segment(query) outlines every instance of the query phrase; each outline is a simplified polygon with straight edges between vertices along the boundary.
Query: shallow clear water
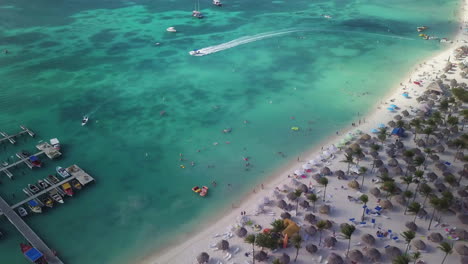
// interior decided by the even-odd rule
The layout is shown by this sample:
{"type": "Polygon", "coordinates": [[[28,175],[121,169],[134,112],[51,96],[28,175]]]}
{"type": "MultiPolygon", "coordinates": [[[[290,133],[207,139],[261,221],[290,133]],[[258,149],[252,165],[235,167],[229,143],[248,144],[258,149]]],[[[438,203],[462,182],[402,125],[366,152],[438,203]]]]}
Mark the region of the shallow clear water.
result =
{"type": "MultiPolygon", "coordinates": [[[[54,171],[55,166],[76,163],[96,178],[97,182],[53,210],[27,218],[28,222],[67,263],[128,263],[164,246],[178,234],[188,232],[214,214],[236,202],[272,171],[344,126],[354,122],[397,82],[416,62],[443,48],[438,42],[419,40],[415,27],[423,25],[430,26],[429,33],[442,37],[451,36],[457,29],[456,18],[457,0],[394,1],[268,1],[225,0],[225,7],[217,8],[205,0],[200,3],[206,19],[198,20],[189,17],[196,1],[101,1],[79,0],[64,2],[7,0],[0,3],[0,48],[10,50],[9,54],[0,54],[0,131],[17,132],[19,123],[37,131],[38,139],[20,138],[18,146],[0,145],[0,161],[22,149],[32,150],[37,141],[58,137],[63,144],[64,157],[58,161],[45,160],[45,168],[33,171],[23,168],[12,171],[16,176],[14,181],[1,177],[0,194],[12,203],[24,198],[20,188],[54,171]],[[228,42],[241,37],[284,30],[293,32],[241,45],[202,57],[189,56],[188,51],[228,42]],[[195,185],[208,185],[215,179],[218,183],[206,199],[198,199],[190,189],[195,185]],[[81,117],[89,113],[91,120],[87,127],[80,127],[81,117]],[[251,168],[247,171],[242,157],[250,157],[251,168]],[[180,32],[173,34],[164,30],[172,25],[180,32]],[[231,127],[232,133],[223,135],[222,130],[231,127]],[[291,126],[299,126],[301,131],[293,132],[291,126]],[[286,154],[286,159],[276,154],[280,151],[286,154]],[[332,15],[333,19],[325,19],[322,14],[332,15]],[[179,161],[179,153],[183,153],[183,162],[179,161]]],[[[17,246],[23,239],[5,219],[0,219],[0,228],[9,235],[0,245],[1,263],[26,263],[17,246]]]]}

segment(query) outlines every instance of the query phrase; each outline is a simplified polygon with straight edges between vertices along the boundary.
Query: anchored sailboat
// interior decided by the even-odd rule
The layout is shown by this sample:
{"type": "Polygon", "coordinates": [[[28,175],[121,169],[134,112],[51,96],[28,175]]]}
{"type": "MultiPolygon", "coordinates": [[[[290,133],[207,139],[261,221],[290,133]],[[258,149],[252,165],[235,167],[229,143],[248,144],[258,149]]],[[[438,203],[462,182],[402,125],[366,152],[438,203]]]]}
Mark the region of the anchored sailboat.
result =
{"type": "Polygon", "coordinates": [[[199,1],[198,2],[197,6],[196,6],[194,11],[192,12],[192,16],[199,19],[203,18],[205,16],[198,10],[200,10],[200,6],[199,1]]]}

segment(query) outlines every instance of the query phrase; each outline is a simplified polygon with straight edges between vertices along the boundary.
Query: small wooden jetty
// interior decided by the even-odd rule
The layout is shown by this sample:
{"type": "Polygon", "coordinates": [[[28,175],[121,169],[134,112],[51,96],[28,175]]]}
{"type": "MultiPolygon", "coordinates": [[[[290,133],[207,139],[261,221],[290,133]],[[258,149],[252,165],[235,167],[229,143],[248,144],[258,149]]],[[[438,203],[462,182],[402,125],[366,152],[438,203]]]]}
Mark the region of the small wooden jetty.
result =
{"type": "Polygon", "coordinates": [[[35,133],[31,130],[22,125],[20,125],[21,131],[13,135],[8,135],[6,132],[0,131],[0,135],[4,137],[2,138],[0,138],[0,143],[2,143],[4,141],[8,141],[12,144],[14,144],[16,143],[15,138],[21,135],[26,133],[32,137],[35,137],[35,133]]]}
{"type": "MultiPolygon", "coordinates": [[[[9,171],[9,169],[17,166],[23,163],[31,169],[33,168],[33,166],[29,159],[30,156],[27,156],[21,153],[16,153],[16,155],[19,159],[19,160],[11,164],[1,167],[0,165],[0,173],[5,173],[9,178],[13,178],[13,174],[9,171]]],[[[54,159],[61,156],[63,154],[62,153],[55,149],[53,146],[46,142],[43,142],[43,143],[36,145],[36,148],[41,151],[32,155],[34,156],[38,156],[44,154],[50,159],[54,159]]]]}

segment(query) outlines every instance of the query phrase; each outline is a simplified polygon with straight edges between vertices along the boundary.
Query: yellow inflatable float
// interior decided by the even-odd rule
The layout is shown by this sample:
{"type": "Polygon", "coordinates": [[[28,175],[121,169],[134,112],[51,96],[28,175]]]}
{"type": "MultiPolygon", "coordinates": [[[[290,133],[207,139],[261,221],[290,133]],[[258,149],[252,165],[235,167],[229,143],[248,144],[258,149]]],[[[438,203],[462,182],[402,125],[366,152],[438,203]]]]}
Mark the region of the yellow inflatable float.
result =
{"type": "Polygon", "coordinates": [[[290,130],[297,131],[301,128],[294,126],[290,128],[292,129],[290,130]]]}

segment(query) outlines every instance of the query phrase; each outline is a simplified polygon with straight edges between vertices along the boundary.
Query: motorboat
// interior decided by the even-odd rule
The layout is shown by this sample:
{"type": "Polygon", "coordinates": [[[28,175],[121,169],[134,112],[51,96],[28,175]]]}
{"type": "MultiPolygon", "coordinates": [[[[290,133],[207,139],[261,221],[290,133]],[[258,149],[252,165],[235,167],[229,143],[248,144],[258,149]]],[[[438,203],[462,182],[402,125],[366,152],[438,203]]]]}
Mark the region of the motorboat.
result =
{"type": "Polygon", "coordinates": [[[24,188],[22,189],[24,193],[28,196],[30,196],[34,195],[28,188],[24,188]]]}
{"type": "Polygon", "coordinates": [[[72,187],[78,190],[81,190],[82,188],[82,186],[78,180],[74,179],[71,181],[71,185],[74,186],[72,187]]]}
{"type": "Polygon", "coordinates": [[[199,11],[195,10],[192,12],[192,16],[199,19],[203,18],[205,16],[199,11]]]}
{"type": "Polygon", "coordinates": [[[40,192],[40,191],[39,187],[34,184],[28,184],[28,189],[31,193],[35,194],[39,192],[40,192]]]}
{"type": "Polygon", "coordinates": [[[197,186],[195,186],[192,188],[192,192],[193,190],[195,193],[199,193],[203,190],[197,186]]]}
{"type": "Polygon", "coordinates": [[[52,198],[48,196],[44,196],[41,198],[41,202],[47,207],[52,208],[54,203],[53,202],[52,198]]]}
{"type": "Polygon", "coordinates": [[[21,243],[20,244],[20,248],[26,259],[32,263],[37,264],[47,264],[48,262],[46,261],[44,256],[42,252],[41,252],[37,249],[27,244],[21,243]]]}
{"type": "Polygon", "coordinates": [[[49,191],[49,196],[55,201],[59,203],[64,203],[64,201],[61,195],[58,193],[57,189],[52,189],[54,190],[49,191]]]}
{"type": "Polygon", "coordinates": [[[71,186],[70,183],[66,182],[67,183],[62,184],[61,187],[66,194],[67,195],[71,197],[74,195],[72,194],[74,194],[71,186]]]}
{"type": "Polygon", "coordinates": [[[88,123],[89,117],[87,116],[83,116],[83,117],[81,125],[84,126],[88,123]]]}
{"type": "Polygon", "coordinates": [[[331,19],[333,17],[329,15],[323,15],[323,17],[327,19],[331,19]]]}
{"type": "Polygon", "coordinates": [[[200,196],[205,197],[207,195],[208,191],[208,187],[207,186],[203,186],[200,193],[200,196]]]}
{"type": "Polygon", "coordinates": [[[38,180],[38,185],[40,188],[45,190],[46,189],[51,186],[46,182],[43,180],[38,180]]]}
{"type": "Polygon", "coordinates": [[[40,159],[36,156],[33,155],[29,157],[29,160],[34,167],[40,167],[38,168],[42,167],[42,163],[40,159]]]}
{"type": "Polygon", "coordinates": [[[212,1],[213,5],[215,5],[221,7],[222,5],[221,1],[219,0],[214,0],[212,1]]]}
{"type": "Polygon", "coordinates": [[[58,139],[56,138],[52,138],[54,139],[50,139],[50,143],[53,147],[54,149],[59,150],[61,149],[60,143],[58,139]]]}
{"type": "Polygon", "coordinates": [[[3,163],[2,161],[2,166],[6,167],[7,165],[8,167],[9,163],[5,161],[3,163]]]}
{"type": "Polygon", "coordinates": [[[426,26],[420,26],[422,27],[417,27],[417,31],[420,32],[422,32],[426,30],[427,29],[429,28],[426,26]]]}
{"type": "Polygon", "coordinates": [[[167,32],[171,32],[174,33],[178,31],[174,28],[174,27],[170,27],[166,29],[167,32]]]}
{"type": "Polygon", "coordinates": [[[35,199],[33,200],[28,201],[28,206],[31,210],[32,212],[37,213],[42,213],[42,209],[38,202],[35,199]]]}
{"type": "Polygon", "coordinates": [[[18,207],[18,214],[22,217],[24,217],[28,215],[28,213],[26,209],[22,207],[18,207]]]}
{"type": "Polygon", "coordinates": [[[194,51],[190,51],[189,54],[193,56],[202,56],[207,55],[199,50],[192,50],[194,51]]]}
{"type": "Polygon", "coordinates": [[[57,172],[61,177],[66,178],[71,176],[70,173],[67,172],[66,169],[63,168],[59,166],[57,166],[56,169],[57,172]]]}
{"type": "Polygon", "coordinates": [[[56,176],[52,175],[48,175],[47,179],[46,179],[49,183],[54,185],[60,182],[60,181],[56,176]]]}

